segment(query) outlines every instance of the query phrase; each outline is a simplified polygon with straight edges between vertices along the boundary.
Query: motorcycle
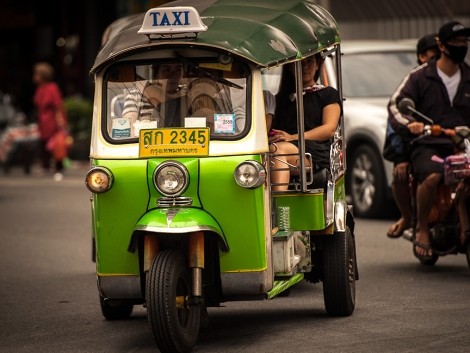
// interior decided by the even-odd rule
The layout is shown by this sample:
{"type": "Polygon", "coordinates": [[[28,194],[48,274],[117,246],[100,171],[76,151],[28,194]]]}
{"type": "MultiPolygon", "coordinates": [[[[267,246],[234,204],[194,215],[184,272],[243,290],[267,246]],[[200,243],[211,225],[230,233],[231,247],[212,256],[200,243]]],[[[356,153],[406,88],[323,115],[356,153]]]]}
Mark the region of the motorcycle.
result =
{"type": "Polygon", "coordinates": [[[415,250],[415,241],[417,230],[416,214],[417,210],[416,199],[417,183],[410,174],[410,188],[412,203],[412,226],[403,233],[402,237],[413,242],[413,253],[423,265],[434,265],[441,256],[462,253],[466,255],[467,263],[470,268],[470,231],[465,232],[467,236],[463,245],[460,239],[462,222],[468,226],[470,207],[470,128],[465,126],[452,129],[445,129],[433,123],[431,119],[415,109],[414,102],[410,99],[406,98],[400,101],[398,108],[402,114],[416,114],[427,122],[422,135],[411,141],[412,145],[416,141],[426,136],[447,136],[452,140],[455,153],[443,159],[437,156],[432,157],[433,161],[442,163],[444,176],[438,187],[436,200],[428,216],[428,221],[430,232],[430,248],[433,254],[428,257],[419,256],[415,250]],[[460,201],[462,206],[459,210],[460,201]]]}

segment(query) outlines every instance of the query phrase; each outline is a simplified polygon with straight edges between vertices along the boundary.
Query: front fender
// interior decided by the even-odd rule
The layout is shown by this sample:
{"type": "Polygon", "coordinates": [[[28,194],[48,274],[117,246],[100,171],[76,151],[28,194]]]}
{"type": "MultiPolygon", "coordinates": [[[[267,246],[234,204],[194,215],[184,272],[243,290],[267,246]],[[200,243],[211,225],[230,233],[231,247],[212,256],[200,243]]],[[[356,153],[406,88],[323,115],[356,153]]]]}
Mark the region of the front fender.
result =
{"type": "MultiPolygon", "coordinates": [[[[215,219],[209,214],[203,210],[196,208],[166,208],[164,209],[153,209],[144,214],[137,222],[134,228],[134,234],[141,232],[150,232],[164,234],[178,234],[195,232],[200,231],[212,232],[218,235],[221,243],[222,250],[228,251],[228,245],[224,233],[215,219]]],[[[130,250],[132,245],[131,243],[130,250]]]]}

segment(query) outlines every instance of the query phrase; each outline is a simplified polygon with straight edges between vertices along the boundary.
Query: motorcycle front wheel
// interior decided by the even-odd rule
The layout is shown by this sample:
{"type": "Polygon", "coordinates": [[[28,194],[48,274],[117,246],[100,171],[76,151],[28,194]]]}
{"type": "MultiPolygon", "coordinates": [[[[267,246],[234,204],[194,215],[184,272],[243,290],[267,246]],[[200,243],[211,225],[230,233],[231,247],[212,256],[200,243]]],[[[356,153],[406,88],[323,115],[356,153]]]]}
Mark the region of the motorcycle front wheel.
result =
{"type": "Polygon", "coordinates": [[[146,288],[147,315],[157,345],[161,352],[189,352],[197,342],[200,324],[200,306],[191,303],[191,277],[187,262],[182,254],[177,251],[160,251],[154,259],[147,275],[146,288]]]}

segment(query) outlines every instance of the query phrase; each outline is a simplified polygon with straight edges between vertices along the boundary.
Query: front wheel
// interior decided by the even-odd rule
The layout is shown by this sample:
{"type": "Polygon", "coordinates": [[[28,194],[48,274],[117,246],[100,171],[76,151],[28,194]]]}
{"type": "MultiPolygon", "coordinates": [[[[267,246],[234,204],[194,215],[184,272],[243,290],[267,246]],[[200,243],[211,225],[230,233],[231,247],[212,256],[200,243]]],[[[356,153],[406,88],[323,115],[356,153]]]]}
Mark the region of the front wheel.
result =
{"type": "Polygon", "coordinates": [[[190,271],[183,255],[176,251],[160,251],[155,258],[147,275],[146,292],[148,319],[158,347],[162,352],[189,352],[196,343],[200,325],[200,306],[191,302],[191,280],[190,271]]]}
{"type": "Polygon", "coordinates": [[[348,316],[352,314],[355,308],[355,290],[356,270],[355,247],[353,237],[348,226],[345,232],[338,232],[330,236],[325,236],[323,243],[323,288],[325,308],[328,314],[332,316],[348,316]]]}

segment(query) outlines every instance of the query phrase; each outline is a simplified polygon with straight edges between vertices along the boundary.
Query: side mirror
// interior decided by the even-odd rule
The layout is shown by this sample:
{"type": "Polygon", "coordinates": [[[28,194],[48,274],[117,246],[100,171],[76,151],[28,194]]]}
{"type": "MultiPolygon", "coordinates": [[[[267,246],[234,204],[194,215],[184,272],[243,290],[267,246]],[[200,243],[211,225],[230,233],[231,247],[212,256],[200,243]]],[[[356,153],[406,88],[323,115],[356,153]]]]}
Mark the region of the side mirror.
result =
{"type": "Polygon", "coordinates": [[[414,110],[415,106],[414,101],[408,98],[404,98],[399,102],[398,106],[398,110],[399,110],[401,114],[408,115],[412,113],[414,110]]]}

